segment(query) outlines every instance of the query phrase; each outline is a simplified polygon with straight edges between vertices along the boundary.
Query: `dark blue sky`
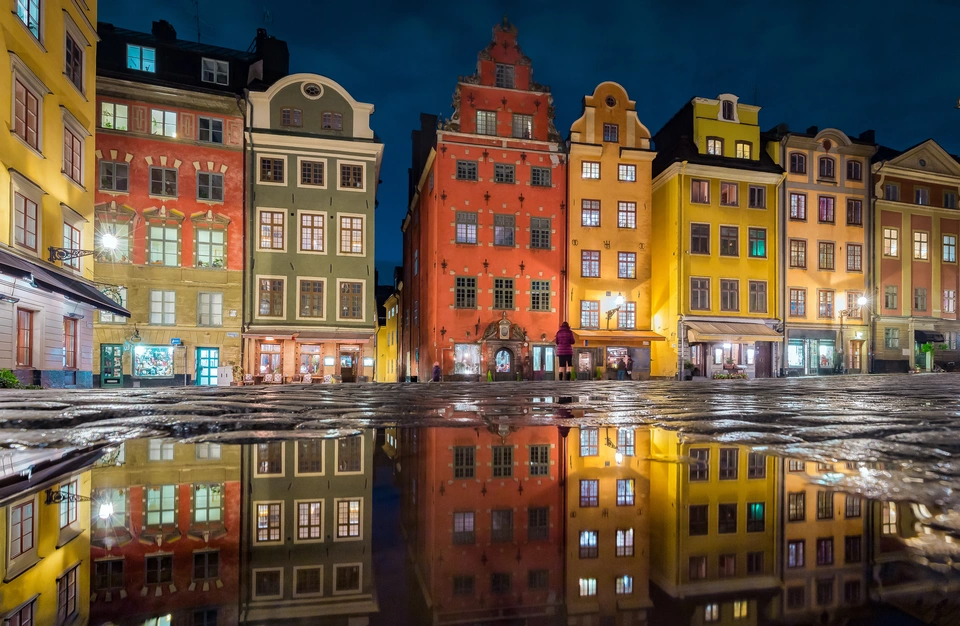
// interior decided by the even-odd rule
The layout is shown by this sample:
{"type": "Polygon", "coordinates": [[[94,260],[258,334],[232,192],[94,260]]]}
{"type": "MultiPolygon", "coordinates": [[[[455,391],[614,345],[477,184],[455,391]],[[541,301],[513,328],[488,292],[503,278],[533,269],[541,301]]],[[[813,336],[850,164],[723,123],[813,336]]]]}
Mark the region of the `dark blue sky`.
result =
{"type": "MultiPolygon", "coordinates": [[[[557,115],[556,124],[564,138],[580,111],[582,97],[604,79],[620,82],[636,102],[641,121],[654,133],[691,97],[735,93],[745,102],[762,105],[761,126],[765,130],[785,121],[793,129],[834,126],[852,134],[875,128],[878,142],[902,149],[932,136],[951,152],[960,152],[960,54],[956,33],[960,18],[959,0],[744,0],[639,0],[599,3],[566,0],[482,1],[460,4],[428,0],[414,4],[395,0],[368,0],[359,2],[301,1],[294,5],[252,0],[200,0],[202,42],[245,50],[260,26],[288,42],[293,72],[317,72],[338,81],[358,100],[375,104],[372,125],[385,144],[376,228],[377,264],[383,283],[391,280],[392,266],[400,261],[402,244],[399,226],[406,209],[410,135],[421,111],[447,116],[458,75],[473,73],[477,52],[489,42],[492,28],[506,11],[518,28],[520,45],[533,62],[536,80],[553,88],[557,115]]],[[[195,9],[191,0],[170,0],[153,4],[100,0],[99,20],[146,32],[156,18],[170,21],[183,39],[196,39],[195,9]]]]}

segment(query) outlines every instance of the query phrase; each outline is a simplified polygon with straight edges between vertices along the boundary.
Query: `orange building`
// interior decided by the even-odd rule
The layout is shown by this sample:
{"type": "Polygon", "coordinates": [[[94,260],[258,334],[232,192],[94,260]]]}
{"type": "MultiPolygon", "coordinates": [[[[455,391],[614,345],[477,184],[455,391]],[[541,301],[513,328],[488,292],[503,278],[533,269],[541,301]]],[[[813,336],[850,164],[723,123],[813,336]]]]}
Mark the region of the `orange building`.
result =
{"type": "Polygon", "coordinates": [[[494,379],[515,380],[521,372],[525,378],[552,379],[555,371],[553,338],[560,323],[564,277],[566,166],[554,120],[554,108],[549,88],[534,82],[531,62],[517,43],[517,29],[505,19],[493,29],[493,40],[479,54],[476,74],[460,78],[454,93],[454,114],[439,126],[434,116],[421,115],[421,129],[413,132],[413,162],[410,172],[410,203],[402,228],[404,235],[404,294],[400,376],[428,379],[435,361],[440,363],[444,378],[475,380],[489,373],[494,379]]]}

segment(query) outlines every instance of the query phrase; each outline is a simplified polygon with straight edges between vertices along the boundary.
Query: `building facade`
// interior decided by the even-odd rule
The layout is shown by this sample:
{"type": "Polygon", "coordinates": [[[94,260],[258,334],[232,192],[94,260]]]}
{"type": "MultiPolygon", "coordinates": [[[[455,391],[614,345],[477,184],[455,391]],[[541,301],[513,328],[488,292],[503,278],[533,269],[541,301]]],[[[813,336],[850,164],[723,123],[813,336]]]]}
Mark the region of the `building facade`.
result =
{"type": "Polygon", "coordinates": [[[390,294],[385,300],[382,306],[383,312],[382,321],[377,330],[376,344],[377,348],[376,373],[376,382],[398,382],[398,356],[399,352],[398,337],[399,293],[392,289],[390,294]]]}
{"type": "Polygon", "coordinates": [[[266,89],[247,91],[248,200],[247,227],[252,236],[246,258],[246,296],[244,304],[244,371],[253,381],[274,383],[332,380],[351,382],[374,378],[376,324],[374,252],[374,209],[383,147],[370,128],[371,104],[357,102],[343,87],[326,77],[310,74],[295,74],[279,80],[266,89]]]}
{"type": "Polygon", "coordinates": [[[777,329],[779,321],[778,223],[778,187],[783,179],[782,170],[762,144],[758,123],[760,107],[741,103],[734,94],[722,94],[714,99],[696,98],[687,104],[654,136],[658,153],[653,166],[653,239],[659,247],[652,260],[652,295],[653,330],[668,339],[653,345],[653,375],[671,377],[683,370],[687,375],[769,377],[774,374],[781,334],[777,329]]]}
{"type": "Polygon", "coordinates": [[[548,88],[533,81],[532,63],[517,44],[517,29],[505,19],[493,29],[493,40],[479,53],[476,73],[459,79],[454,95],[454,114],[438,128],[436,117],[421,115],[421,130],[414,131],[409,210],[403,222],[404,250],[404,289],[401,357],[404,377],[428,380],[434,363],[440,363],[444,379],[552,379],[555,375],[554,337],[559,325],[565,288],[563,277],[565,247],[566,167],[554,121],[553,101],[548,88]]]}
{"type": "Polygon", "coordinates": [[[96,324],[95,379],[99,386],[216,385],[218,365],[240,365],[242,279],[244,251],[243,212],[244,183],[243,112],[236,99],[247,83],[250,68],[268,39],[261,31],[257,38],[258,52],[251,53],[183,42],[167,22],[154,22],[152,33],[137,33],[101,23],[102,40],[98,69],[97,127],[96,245],[104,250],[95,267],[98,280],[115,285],[125,303],[130,303],[131,319],[101,312],[96,324]],[[105,249],[104,238],[114,245],[112,250],[105,249]]]}
{"type": "Polygon", "coordinates": [[[91,387],[93,379],[95,310],[99,309],[123,318],[129,314],[121,304],[103,295],[93,283],[94,209],[95,161],[94,157],[95,97],[95,65],[97,56],[96,3],[51,2],[16,2],[0,18],[0,91],[10,96],[3,108],[0,136],[0,352],[0,367],[12,370],[23,383],[55,387],[91,387]]]}
{"type": "Polygon", "coordinates": [[[769,137],[776,149],[778,163],[787,173],[780,191],[780,220],[783,244],[780,248],[781,281],[780,308],[784,322],[783,346],[779,368],[788,375],[819,375],[844,372],[863,373],[868,372],[870,279],[872,268],[870,229],[870,160],[876,149],[871,130],[854,139],[839,130],[810,128],[804,133],[790,132],[781,125],[769,137]]]}
{"type": "Polygon", "coordinates": [[[926,371],[960,360],[960,325],[958,321],[956,299],[960,283],[956,251],[960,228],[957,197],[960,186],[960,163],[931,139],[902,152],[880,147],[873,161],[874,207],[875,292],[871,295],[873,310],[874,372],[900,372],[915,368],[926,371]]]}
{"type": "Polygon", "coordinates": [[[599,84],[593,94],[584,98],[584,113],[571,127],[569,154],[567,265],[566,270],[569,298],[564,297],[564,317],[574,330],[579,343],[575,349],[574,368],[579,378],[592,378],[598,369],[604,370],[608,378],[616,376],[617,364],[629,357],[634,361],[634,378],[642,379],[650,376],[650,343],[664,338],[651,330],[651,289],[652,217],[651,169],[655,153],[651,148],[650,133],[638,118],[635,105],[622,86],[611,81],[599,84]]]}

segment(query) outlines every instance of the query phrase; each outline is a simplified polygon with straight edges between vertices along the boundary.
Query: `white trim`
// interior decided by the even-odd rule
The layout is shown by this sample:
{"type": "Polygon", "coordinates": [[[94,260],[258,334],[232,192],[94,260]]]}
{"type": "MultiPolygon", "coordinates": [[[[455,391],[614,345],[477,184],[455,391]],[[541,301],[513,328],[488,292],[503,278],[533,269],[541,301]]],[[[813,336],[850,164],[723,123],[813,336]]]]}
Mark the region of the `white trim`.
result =
{"type": "Polygon", "coordinates": [[[335,456],[334,460],[335,476],[341,476],[360,475],[364,473],[364,462],[365,438],[363,434],[359,434],[341,438],[346,439],[350,437],[359,437],[361,442],[360,451],[360,459],[361,461],[360,470],[356,471],[346,471],[342,472],[337,469],[339,466],[339,447],[338,443],[340,439],[335,440],[335,456]]]}
{"type": "Polygon", "coordinates": [[[323,95],[325,90],[321,84],[311,81],[305,81],[301,83],[300,88],[302,95],[306,98],[310,100],[319,100],[323,95]],[[320,88],[320,92],[317,96],[312,96],[306,93],[305,88],[307,84],[313,84],[320,88]]]}
{"type": "Polygon", "coordinates": [[[287,252],[288,246],[289,236],[287,232],[288,221],[287,210],[282,208],[268,207],[256,207],[256,220],[254,236],[256,237],[256,251],[270,253],[283,253],[287,252]],[[261,247],[261,236],[260,232],[261,222],[261,213],[265,211],[282,213],[284,220],[283,227],[283,247],[279,249],[275,248],[265,248],[261,247]]]}
{"type": "Polygon", "coordinates": [[[255,165],[256,169],[256,182],[258,185],[275,186],[286,186],[288,181],[289,174],[288,169],[287,156],[282,154],[266,153],[257,152],[255,165]],[[282,182],[264,181],[261,178],[261,158],[280,159],[283,163],[284,177],[282,182]]]}
{"type": "Polygon", "coordinates": [[[332,567],[332,579],[333,595],[341,595],[351,593],[360,593],[363,588],[363,565],[360,561],[355,563],[348,563],[334,564],[332,567]],[[337,578],[336,574],[338,569],[344,567],[353,567],[356,566],[359,570],[359,575],[358,580],[360,588],[347,590],[338,590],[336,587],[337,578]]]}
{"type": "Polygon", "coordinates": [[[251,542],[253,546],[280,545],[284,544],[285,540],[285,530],[284,526],[285,516],[285,504],[283,500],[262,500],[252,502],[252,533],[251,542]],[[258,507],[261,505],[273,505],[280,504],[280,513],[279,540],[257,541],[258,528],[257,524],[258,518],[258,507]]]}
{"type": "Polygon", "coordinates": [[[297,175],[296,179],[297,183],[297,187],[308,189],[327,189],[329,177],[328,158],[314,158],[303,156],[297,156],[297,175]],[[303,184],[302,181],[302,161],[319,162],[323,164],[323,185],[303,184]]]}
{"type": "Polygon", "coordinates": [[[252,598],[256,600],[278,600],[283,598],[284,568],[280,567],[278,568],[256,568],[251,570],[252,584],[252,598]],[[260,572],[279,572],[280,580],[279,591],[278,595],[258,595],[256,585],[256,574],[260,572]]]}
{"type": "MultiPolygon", "coordinates": [[[[10,227],[9,234],[11,247],[31,256],[42,257],[43,251],[43,225],[44,221],[42,199],[46,192],[32,181],[11,168],[10,172],[10,227]],[[24,245],[16,242],[16,213],[15,196],[17,192],[37,205],[36,228],[36,250],[32,250],[24,245]]],[[[61,239],[57,239],[58,243],[62,243],[61,239]]]]}
{"type": "Polygon", "coordinates": [[[356,161],[339,159],[337,162],[337,173],[336,188],[338,191],[363,192],[367,192],[367,183],[366,178],[367,174],[366,169],[366,163],[361,161],[356,161]],[[362,188],[346,187],[341,186],[342,177],[341,172],[341,168],[345,165],[351,165],[360,166],[362,169],[362,180],[363,184],[362,188]]]}
{"type": "MultiPolygon", "coordinates": [[[[328,314],[328,308],[329,294],[327,286],[327,277],[297,276],[296,281],[297,288],[296,295],[297,299],[296,314],[295,319],[309,321],[326,321],[328,314]],[[319,281],[323,283],[323,315],[319,317],[300,316],[300,285],[303,280],[319,281]]],[[[323,471],[319,474],[305,474],[308,475],[322,475],[323,471]]]]}
{"type": "Polygon", "coordinates": [[[324,574],[324,569],[323,565],[309,565],[305,566],[293,566],[293,575],[292,598],[308,598],[323,597],[324,574]],[[316,569],[320,570],[320,591],[315,593],[297,593],[297,576],[299,571],[305,569],[316,569]]]}
{"type": "Polygon", "coordinates": [[[254,463],[254,478],[281,478],[285,476],[285,455],[286,447],[281,441],[280,445],[281,451],[281,471],[279,474],[271,473],[258,473],[258,467],[259,463],[257,457],[256,446],[253,447],[254,463]]]}
{"type": "Polygon", "coordinates": [[[334,498],[333,511],[333,527],[332,538],[334,542],[341,542],[362,541],[364,537],[364,520],[365,498],[361,496],[352,496],[354,497],[334,498]],[[339,529],[339,504],[342,502],[352,502],[359,501],[358,526],[358,536],[354,537],[338,537],[339,529]]]}
{"type": "Polygon", "coordinates": [[[64,44],[63,67],[63,74],[69,84],[74,88],[78,90],[81,95],[86,101],[86,85],[89,78],[87,70],[88,65],[88,49],[92,48],[89,41],[83,34],[72,17],[66,9],[62,9],[64,17],[64,44]],[[66,73],[66,37],[69,35],[82,49],[83,57],[81,61],[81,86],[76,86],[66,73]]]}
{"type": "Polygon", "coordinates": [[[256,319],[276,320],[281,319],[286,320],[287,316],[287,297],[288,293],[289,277],[284,275],[261,275],[259,274],[255,276],[255,284],[254,317],[256,319]],[[283,280],[282,316],[259,315],[259,283],[261,279],[266,279],[283,280]]]}
{"type": "MultiPolygon", "coordinates": [[[[296,215],[297,222],[295,227],[297,243],[296,249],[298,254],[315,255],[327,255],[329,249],[328,240],[329,230],[327,218],[328,214],[324,211],[302,210],[297,210],[296,215]],[[301,243],[301,215],[306,215],[321,216],[323,227],[323,251],[307,250],[303,250],[301,243]]],[[[362,255],[352,255],[356,257],[362,255]]]]}
{"type": "Polygon", "coordinates": [[[325,475],[325,467],[327,459],[326,443],[326,439],[320,439],[322,455],[321,464],[321,471],[317,473],[311,472],[299,472],[299,446],[295,446],[295,453],[294,476],[300,477],[301,476],[321,476],[325,475]]]}
{"type": "Polygon", "coordinates": [[[263,92],[247,92],[248,102],[254,105],[253,126],[257,128],[269,128],[270,102],[280,91],[292,84],[314,82],[322,87],[328,87],[339,93],[353,109],[353,127],[351,135],[356,138],[374,139],[374,135],[368,121],[375,109],[373,104],[357,102],[346,89],[331,79],[321,75],[306,73],[299,73],[290,75],[275,82],[270,88],[263,92]]]}
{"type": "Polygon", "coordinates": [[[294,508],[292,516],[293,522],[293,540],[294,544],[308,544],[323,543],[325,539],[325,517],[326,511],[324,498],[317,498],[311,499],[294,499],[294,508]],[[320,537],[317,539],[299,539],[299,505],[302,503],[314,503],[319,501],[320,507],[320,537]]]}
{"type": "Polygon", "coordinates": [[[335,321],[342,322],[362,323],[366,322],[366,293],[367,283],[366,279],[360,278],[337,278],[335,298],[334,299],[336,310],[335,321]],[[356,318],[342,318],[340,309],[339,298],[341,290],[341,284],[345,282],[359,282],[363,285],[361,294],[362,302],[362,317],[358,319],[356,318]]]}
{"type": "MultiPolygon", "coordinates": [[[[281,140],[276,135],[247,130],[247,135],[251,144],[256,149],[282,149],[291,154],[321,154],[328,157],[337,158],[346,155],[350,158],[357,159],[365,159],[376,163],[383,151],[383,144],[379,143],[353,142],[347,142],[341,139],[333,139],[321,137],[308,137],[293,135],[284,135],[281,140]]],[[[469,146],[475,147],[476,143],[469,146]]],[[[534,153],[528,150],[528,154],[534,153]]]]}
{"type": "Polygon", "coordinates": [[[336,217],[336,256],[355,257],[363,257],[367,256],[367,238],[368,222],[366,215],[358,213],[341,213],[337,212],[336,217]],[[362,227],[361,232],[362,236],[361,245],[362,250],[360,253],[344,252],[341,250],[342,236],[342,218],[360,218],[362,221],[362,227]]]}

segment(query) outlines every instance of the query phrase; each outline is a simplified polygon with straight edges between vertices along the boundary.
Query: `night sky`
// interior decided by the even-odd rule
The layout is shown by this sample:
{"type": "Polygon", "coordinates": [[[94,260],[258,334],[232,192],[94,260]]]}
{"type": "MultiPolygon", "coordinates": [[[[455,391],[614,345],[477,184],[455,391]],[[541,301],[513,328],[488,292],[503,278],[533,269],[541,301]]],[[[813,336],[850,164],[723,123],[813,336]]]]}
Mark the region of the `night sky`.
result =
{"type": "MultiPolygon", "coordinates": [[[[890,0],[638,0],[618,2],[551,0],[449,2],[378,0],[335,2],[330,0],[284,3],[244,0],[200,0],[201,42],[246,50],[259,26],[289,43],[291,72],[316,72],[339,82],[358,100],[376,105],[371,125],[385,144],[376,228],[376,254],[381,283],[389,282],[403,250],[399,226],[406,209],[411,134],[422,111],[449,117],[457,76],[474,73],[478,51],[489,43],[492,28],[506,12],[518,29],[521,48],[533,61],[535,80],[552,88],[557,112],[556,126],[564,138],[581,111],[582,97],[605,79],[620,82],[636,102],[640,119],[654,134],[688,99],[734,92],[742,102],[761,105],[760,124],[764,131],[783,121],[799,132],[812,125],[837,127],[852,135],[873,127],[879,143],[903,150],[931,136],[952,153],[960,152],[960,55],[956,42],[960,3],[955,0],[916,0],[904,3],[890,0]]],[[[134,3],[125,0],[99,0],[99,20],[148,33],[153,20],[165,19],[174,25],[181,39],[196,40],[195,8],[192,0],[134,3]]]]}

